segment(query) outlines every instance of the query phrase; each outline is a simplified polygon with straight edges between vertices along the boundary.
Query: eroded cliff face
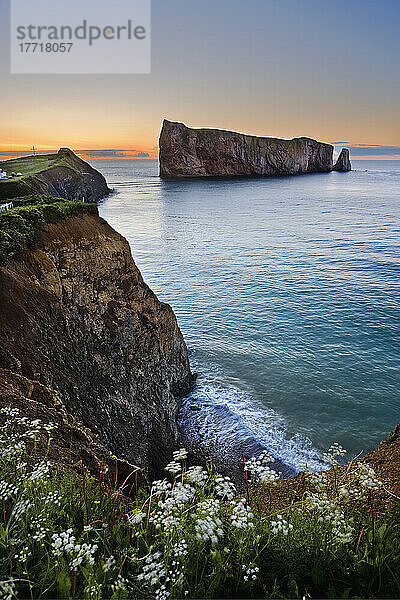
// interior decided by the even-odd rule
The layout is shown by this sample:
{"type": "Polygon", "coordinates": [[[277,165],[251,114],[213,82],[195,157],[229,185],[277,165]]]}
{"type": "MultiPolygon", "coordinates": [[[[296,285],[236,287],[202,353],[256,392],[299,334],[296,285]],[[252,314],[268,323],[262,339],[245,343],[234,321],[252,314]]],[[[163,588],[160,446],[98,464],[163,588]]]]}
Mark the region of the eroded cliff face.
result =
{"type": "Polygon", "coordinates": [[[164,120],[159,142],[160,177],[232,176],[271,176],[321,172],[328,172],[332,170],[333,146],[305,137],[288,140],[273,138],[252,136],[234,132],[215,129],[192,129],[181,123],[164,120]]]}
{"type": "Polygon", "coordinates": [[[34,381],[8,370],[0,369],[0,408],[19,410],[19,417],[25,417],[30,421],[38,419],[44,424],[53,425],[52,442],[48,445],[48,436],[42,433],[36,436],[35,445],[35,459],[45,458],[54,462],[57,466],[70,469],[82,474],[88,470],[90,474],[103,480],[107,485],[123,484],[128,477],[129,483],[128,491],[131,487],[133,492],[143,481],[142,473],[136,466],[117,458],[99,442],[98,437],[76,420],[66,409],[58,393],[34,381]]]}
{"type": "Polygon", "coordinates": [[[85,214],[68,218],[59,223],[45,226],[39,250],[26,250],[16,258],[10,258],[0,269],[0,367],[40,383],[57,392],[66,411],[98,438],[99,442],[120,458],[145,468],[150,476],[155,476],[178,440],[175,419],[178,398],[189,391],[193,385],[186,347],[171,307],[161,303],[145,283],[133,261],[127,241],[98,216],[85,214]]]}

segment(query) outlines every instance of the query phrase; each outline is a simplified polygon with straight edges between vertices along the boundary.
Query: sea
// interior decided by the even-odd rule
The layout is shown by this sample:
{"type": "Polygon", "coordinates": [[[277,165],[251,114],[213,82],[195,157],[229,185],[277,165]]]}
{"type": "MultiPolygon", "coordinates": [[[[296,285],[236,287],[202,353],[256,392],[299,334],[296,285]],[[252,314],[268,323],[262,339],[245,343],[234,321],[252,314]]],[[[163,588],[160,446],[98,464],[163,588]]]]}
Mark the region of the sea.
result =
{"type": "Polygon", "coordinates": [[[307,464],[313,471],[325,466],[323,454],[335,441],[344,446],[350,459],[371,450],[390,433],[400,418],[400,161],[354,161],[352,172],[306,175],[276,178],[160,180],[157,160],[99,159],[90,163],[103,173],[114,192],[99,205],[100,215],[129,240],[134,259],[145,280],[162,301],[172,305],[189,350],[192,369],[198,373],[196,390],[182,401],[178,419],[186,433],[205,447],[217,447],[221,455],[232,453],[240,440],[253,440],[256,446],[268,449],[275,457],[296,471],[307,464]]]}

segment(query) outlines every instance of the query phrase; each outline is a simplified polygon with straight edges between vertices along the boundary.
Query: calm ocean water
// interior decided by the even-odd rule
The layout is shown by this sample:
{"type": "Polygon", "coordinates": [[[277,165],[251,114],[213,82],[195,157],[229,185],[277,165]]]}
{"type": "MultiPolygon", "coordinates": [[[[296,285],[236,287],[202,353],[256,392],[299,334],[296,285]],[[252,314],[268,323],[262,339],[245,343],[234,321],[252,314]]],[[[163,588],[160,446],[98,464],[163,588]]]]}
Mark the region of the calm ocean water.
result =
{"type": "Polygon", "coordinates": [[[221,453],[229,451],[240,437],[252,438],[292,467],[306,461],[317,467],[322,450],[337,440],[353,455],[368,451],[388,434],[400,418],[400,161],[354,161],[354,171],[272,179],[160,181],[157,162],[142,160],[96,160],[91,163],[104,174],[115,191],[100,207],[100,214],[129,240],[135,260],[144,278],[160,299],[172,305],[189,348],[193,368],[199,372],[198,387],[184,403],[179,418],[190,434],[218,447],[221,453]]]}

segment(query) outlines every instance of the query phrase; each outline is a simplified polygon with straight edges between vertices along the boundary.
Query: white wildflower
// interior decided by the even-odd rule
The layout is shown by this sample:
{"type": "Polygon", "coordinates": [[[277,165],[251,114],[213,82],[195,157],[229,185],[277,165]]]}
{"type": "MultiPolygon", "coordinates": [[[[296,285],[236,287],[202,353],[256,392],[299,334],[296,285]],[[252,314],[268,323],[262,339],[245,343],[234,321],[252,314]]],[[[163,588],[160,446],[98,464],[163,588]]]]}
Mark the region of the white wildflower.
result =
{"type": "Polygon", "coordinates": [[[182,461],[186,459],[188,455],[188,453],[186,449],[185,448],[181,448],[178,450],[173,452],[173,460],[176,461],[182,461]]]}
{"type": "Polygon", "coordinates": [[[160,586],[160,588],[155,591],[155,600],[166,600],[169,598],[170,594],[166,589],[165,585],[164,584],[160,586]]]}
{"type": "MultiPolygon", "coordinates": [[[[30,548],[24,546],[21,550],[16,556],[16,559],[21,562],[26,562],[28,558],[32,555],[30,548]]],[[[1,599],[1,594],[0,597],[1,599]]]]}
{"type": "Polygon", "coordinates": [[[49,477],[50,471],[50,464],[44,461],[39,463],[30,475],[30,480],[37,481],[41,481],[49,477]]]}
{"type": "Polygon", "coordinates": [[[12,598],[16,597],[16,587],[13,579],[9,578],[8,580],[4,581],[0,581],[0,599],[3,600],[12,600],[12,598]]]}
{"type": "Polygon", "coordinates": [[[245,529],[252,528],[254,525],[253,521],[254,517],[250,507],[246,505],[246,501],[242,498],[232,503],[232,509],[231,522],[233,526],[239,529],[245,529]]]}
{"type": "Polygon", "coordinates": [[[152,483],[151,491],[151,495],[159,495],[170,492],[172,488],[172,487],[171,483],[170,483],[165,480],[157,480],[152,483]]]}
{"type": "Polygon", "coordinates": [[[114,568],[116,564],[116,559],[113,557],[115,556],[111,556],[106,559],[102,566],[102,569],[104,573],[108,573],[110,571],[114,568]]]}
{"type": "Polygon", "coordinates": [[[181,464],[179,462],[175,461],[171,461],[165,468],[165,470],[175,476],[179,474],[181,472],[182,468],[181,464]]]}
{"type": "Polygon", "coordinates": [[[286,519],[284,519],[282,515],[278,514],[277,514],[274,520],[271,521],[272,532],[274,535],[281,534],[285,536],[287,536],[292,529],[293,529],[293,525],[289,523],[286,519]]]}
{"type": "Polygon", "coordinates": [[[322,524],[326,524],[331,528],[333,540],[339,543],[347,543],[351,541],[353,536],[353,528],[349,522],[347,521],[344,513],[337,505],[335,500],[330,500],[325,492],[318,494],[310,494],[307,500],[309,507],[318,513],[318,522],[322,524]]]}
{"type": "Polygon", "coordinates": [[[358,464],[358,476],[359,482],[361,487],[367,490],[378,490],[382,486],[382,482],[378,479],[374,470],[370,467],[363,463],[358,464]]]}
{"type": "Polygon", "coordinates": [[[76,570],[82,563],[93,565],[95,561],[95,554],[98,547],[95,543],[94,545],[84,543],[82,544],[76,544],[71,554],[72,554],[70,564],[72,570],[76,570]]]}
{"type": "Polygon", "coordinates": [[[12,513],[13,518],[16,520],[20,519],[23,515],[25,515],[31,509],[33,505],[27,500],[19,500],[14,506],[12,513]]]}
{"type": "Polygon", "coordinates": [[[127,515],[128,520],[130,524],[135,525],[140,524],[145,517],[146,519],[146,513],[139,511],[135,511],[127,515]]]}
{"type": "Polygon", "coordinates": [[[178,526],[180,521],[179,516],[175,515],[172,511],[173,504],[167,501],[165,504],[160,502],[157,508],[157,511],[152,514],[150,518],[150,522],[153,523],[156,528],[162,530],[167,531],[172,528],[178,526]]]}
{"type": "Polygon", "coordinates": [[[76,544],[76,539],[71,528],[66,531],[59,534],[53,534],[52,539],[52,549],[53,555],[57,557],[64,554],[68,556],[70,560],[70,566],[72,570],[76,570],[83,563],[93,565],[95,560],[94,556],[98,548],[96,544],[93,545],[84,543],[80,544],[76,544]]]}
{"type": "Polygon", "coordinates": [[[207,480],[208,478],[208,472],[204,470],[201,466],[192,466],[187,469],[187,470],[184,475],[184,478],[188,481],[194,483],[201,483],[207,480]]]}
{"type": "Polygon", "coordinates": [[[267,451],[263,451],[258,457],[253,457],[249,460],[247,462],[244,469],[250,473],[253,481],[259,480],[266,483],[276,483],[279,478],[278,474],[272,469],[267,465],[275,460],[267,451]]]}
{"type": "Polygon", "coordinates": [[[257,574],[259,571],[259,567],[252,564],[248,565],[242,565],[242,569],[244,573],[243,578],[245,582],[251,581],[255,581],[257,578],[257,574]]]}
{"type": "Polygon", "coordinates": [[[5,459],[10,460],[17,457],[22,455],[26,450],[26,445],[24,441],[10,440],[4,446],[1,451],[1,458],[5,459]]]}
{"type": "Polygon", "coordinates": [[[215,489],[216,494],[223,499],[230,500],[234,498],[236,494],[236,489],[234,485],[231,481],[229,477],[224,477],[220,476],[216,478],[215,483],[216,484],[215,489]]]}
{"type": "Polygon", "coordinates": [[[171,496],[174,500],[174,503],[177,505],[183,504],[187,502],[192,500],[195,494],[195,489],[191,485],[178,482],[173,488],[171,492],[171,496]]]}
{"type": "Polygon", "coordinates": [[[138,580],[141,581],[142,580],[153,586],[159,583],[166,573],[165,568],[164,562],[160,560],[161,556],[161,552],[157,552],[146,557],[145,562],[142,568],[141,572],[138,576],[138,580]]]}
{"type": "Polygon", "coordinates": [[[218,515],[220,509],[220,505],[218,500],[209,499],[202,502],[198,505],[195,527],[196,535],[196,539],[203,541],[211,541],[212,544],[218,544],[219,539],[223,537],[222,522],[218,515]]]}
{"type": "Polygon", "coordinates": [[[328,484],[326,472],[319,472],[321,473],[317,473],[310,475],[310,481],[311,485],[315,487],[318,490],[325,490],[328,484]]]}
{"type": "Polygon", "coordinates": [[[327,452],[323,454],[323,457],[326,462],[334,466],[338,464],[340,458],[345,455],[347,451],[339,444],[335,442],[328,450],[327,452]]]}
{"type": "Polygon", "coordinates": [[[45,499],[45,504],[48,505],[52,505],[58,507],[62,506],[61,505],[62,498],[60,494],[56,491],[50,491],[45,499]]]}
{"type": "Polygon", "coordinates": [[[84,590],[84,597],[90,598],[90,600],[100,599],[101,595],[101,586],[95,582],[93,585],[88,585],[84,590]]]}
{"type": "Polygon", "coordinates": [[[33,532],[32,539],[36,541],[41,541],[49,535],[50,531],[46,524],[46,517],[43,513],[30,520],[30,528],[33,532]]]}
{"type": "Polygon", "coordinates": [[[182,557],[187,555],[188,551],[188,546],[184,538],[181,541],[173,545],[172,550],[173,553],[176,558],[182,557]]]}
{"type": "Polygon", "coordinates": [[[13,496],[17,495],[18,493],[18,488],[10,483],[5,481],[0,481],[0,501],[6,501],[13,496]]]}
{"type": "Polygon", "coordinates": [[[118,576],[114,583],[110,586],[114,594],[115,593],[126,591],[128,583],[126,579],[121,576],[118,576]]]}

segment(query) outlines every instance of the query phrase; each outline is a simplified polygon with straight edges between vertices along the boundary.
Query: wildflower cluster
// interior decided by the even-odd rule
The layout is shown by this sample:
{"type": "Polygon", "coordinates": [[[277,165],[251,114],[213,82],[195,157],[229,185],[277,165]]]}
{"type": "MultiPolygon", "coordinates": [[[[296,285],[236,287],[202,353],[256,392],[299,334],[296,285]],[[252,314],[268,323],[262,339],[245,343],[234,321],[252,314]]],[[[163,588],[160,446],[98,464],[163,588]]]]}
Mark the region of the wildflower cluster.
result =
{"type": "Polygon", "coordinates": [[[254,525],[253,521],[254,515],[249,506],[247,506],[245,499],[239,499],[236,501],[232,502],[232,510],[231,523],[233,527],[240,529],[245,529],[252,528],[254,525]]]}
{"type": "Polygon", "coordinates": [[[343,511],[338,505],[336,499],[329,499],[326,492],[318,494],[311,494],[308,498],[308,506],[317,513],[319,523],[329,525],[331,528],[333,539],[336,542],[341,544],[351,542],[353,538],[353,527],[347,519],[343,511]]]}
{"type": "Polygon", "coordinates": [[[0,581],[0,599],[3,600],[12,600],[15,596],[16,585],[15,584],[13,579],[11,577],[11,579],[4,581],[0,581]]]}
{"type": "Polygon", "coordinates": [[[217,496],[222,499],[231,500],[235,497],[236,493],[236,489],[229,477],[218,476],[215,480],[216,485],[215,489],[217,496]]]}
{"type": "MultiPolygon", "coordinates": [[[[86,474],[84,481],[80,475],[56,471],[45,457],[35,456],[37,436],[49,437],[51,429],[37,420],[30,421],[17,411],[2,411],[3,422],[0,426],[0,496],[3,512],[0,528],[0,599],[62,597],[74,596],[96,600],[103,598],[155,598],[159,600],[206,597],[297,597],[296,587],[289,589],[285,582],[289,568],[300,595],[309,591],[314,558],[327,567],[322,574],[329,582],[343,580],[343,587],[337,590],[337,597],[353,596],[370,597],[393,597],[392,587],[381,596],[376,589],[352,589],[353,581],[388,581],[392,576],[388,568],[380,578],[371,573],[376,564],[383,570],[387,560],[394,574],[397,566],[387,553],[390,519],[383,528],[371,520],[371,507],[382,486],[371,466],[357,462],[344,471],[337,468],[337,460],[344,452],[337,444],[328,451],[336,467],[329,472],[307,473],[305,479],[307,490],[304,496],[276,509],[282,491],[277,474],[269,465],[274,459],[266,452],[248,461],[247,466],[253,485],[247,488],[247,498],[238,496],[232,480],[200,466],[186,466],[187,452],[183,447],[174,452],[164,480],[154,481],[150,488],[141,488],[133,499],[125,497],[122,488],[112,488],[86,474]],[[385,548],[385,558],[374,561],[380,547],[385,548]],[[275,487],[256,486],[257,482],[273,483],[275,487]],[[375,535],[373,553],[368,553],[375,535]]],[[[310,590],[312,597],[329,597],[328,584],[310,590]]],[[[392,542],[398,549],[398,527],[396,523],[392,542]]]]}
{"type": "Polygon", "coordinates": [[[18,488],[10,483],[5,481],[0,481],[0,500],[5,501],[6,501],[13,496],[16,496],[18,493],[18,488]]]}
{"type": "Polygon", "coordinates": [[[251,565],[245,566],[247,565],[242,565],[242,569],[244,573],[243,578],[245,582],[249,581],[250,580],[255,581],[257,578],[257,574],[259,571],[259,567],[255,565],[251,565]]]}
{"type": "Polygon", "coordinates": [[[275,535],[280,534],[286,536],[290,533],[289,532],[293,530],[293,525],[286,520],[285,520],[283,516],[279,514],[277,514],[273,520],[271,522],[272,533],[275,535]]]}
{"type": "Polygon", "coordinates": [[[337,443],[333,443],[335,444],[331,445],[327,452],[323,454],[323,457],[325,461],[329,464],[333,466],[337,465],[339,461],[339,459],[345,455],[347,451],[339,444],[337,443]]]}
{"type": "Polygon", "coordinates": [[[212,544],[217,544],[219,540],[223,537],[222,521],[219,516],[220,506],[220,502],[216,499],[211,499],[201,502],[198,506],[195,526],[196,538],[205,542],[210,540],[212,544]]]}
{"type": "Polygon", "coordinates": [[[177,476],[182,470],[182,465],[177,461],[173,460],[165,467],[165,471],[166,471],[170,473],[175,476],[177,476]]]}
{"type": "Polygon", "coordinates": [[[148,583],[152,586],[157,585],[165,577],[166,573],[165,565],[161,558],[162,556],[161,552],[157,552],[149,555],[144,559],[144,564],[142,568],[141,572],[138,576],[138,581],[143,581],[148,583]]]}
{"type": "Polygon", "coordinates": [[[187,469],[187,470],[184,475],[184,478],[188,481],[194,483],[198,483],[200,484],[208,479],[208,472],[204,470],[201,466],[192,466],[187,469]]]}
{"type": "Polygon", "coordinates": [[[52,550],[55,557],[66,555],[70,560],[69,564],[71,569],[74,570],[83,563],[93,565],[95,561],[95,555],[98,548],[97,544],[91,545],[86,543],[78,544],[71,528],[66,531],[59,534],[53,534],[52,539],[52,550]]]}
{"type": "Polygon", "coordinates": [[[249,472],[253,481],[260,481],[264,483],[270,483],[275,484],[279,478],[279,474],[269,467],[268,463],[274,462],[274,458],[267,451],[263,451],[258,457],[253,457],[249,460],[247,462],[245,466],[245,470],[249,472]]]}
{"type": "Polygon", "coordinates": [[[359,483],[362,488],[366,490],[378,490],[382,486],[382,482],[378,479],[374,470],[365,463],[360,463],[358,466],[358,475],[359,483]]]}

